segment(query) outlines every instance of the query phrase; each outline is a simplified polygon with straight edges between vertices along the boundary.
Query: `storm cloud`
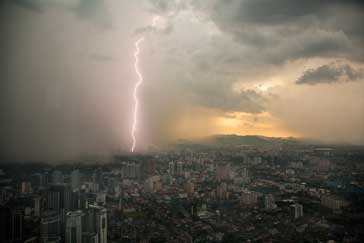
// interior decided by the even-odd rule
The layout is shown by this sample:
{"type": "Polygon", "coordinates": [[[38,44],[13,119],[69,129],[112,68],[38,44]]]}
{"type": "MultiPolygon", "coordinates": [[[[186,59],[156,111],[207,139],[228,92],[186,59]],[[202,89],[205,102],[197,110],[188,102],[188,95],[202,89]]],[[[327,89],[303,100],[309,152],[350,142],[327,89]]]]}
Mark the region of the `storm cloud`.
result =
{"type": "Polygon", "coordinates": [[[346,57],[356,60],[362,60],[362,52],[358,53],[359,48],[363,43],[364,37],[360,22],[364,21],[362,12],[364,5],[362,1],[296,1],[280,0],[276,1],[262,0],[255,1],[251,0],[244,1],[238,0],[219,1],[215,0],[207,1],[189,1],[190,7],[197,11],[199,16],[204,19],[211,20],[218,26],[221,31],[230,34],[243,45],[258,53],[261,62],[277,64],[284,62],[301,58],[334,56],[339,57],[346,57]]]}
{"type": "Polygon", "coordinates": [[[33,0],[5,0],[0,3],[0,31],[2,35],[0,42],[0,105],[2,114],[0,122],[1,140],[0,159],[19,160],[54,160],[73,159],[97,155],[108,156],[129,149],[132,106],[131,92],[136,78],[134,71],[134,41],[143,35],[146,40],[141,47],[140,66],[145,78],[140,94],[140,120],[137,134],[141,150],[149,146],[169,143],[181,137],[221,133],[256,134],[280,136],[307,136],[330,141],[343,141],[353,143],[364,143],[363,118],[363,60],[364,32],[361,24],[364,20],[362,1],[216,0],[147,0],[129,1],[63,0],[55,1],[33,0]],[[298,85],[298,84],[336,83],[326,89],[320,85],[298,85]],[[152,28],[151,21],[157,14],[160,18],[158,25],[152,28]],[[341,106],[342,114],[330,112],[341,106]],[[331,120],[341,121],[339,125],[330,124],[331,120]]]}
{"type": "Polygon", "coordinates": [[[364,74],[362,70],[356,70],[349,65],[345,64],[337,64],[333,63],[326,65],[320,66],[314,69],[310,69],[306,70],[303,74],[296,82],[298,84],[308,84],[313,85],[321,83],[332,83],[342,81],[356,81],[364,78],[364,74]]]}

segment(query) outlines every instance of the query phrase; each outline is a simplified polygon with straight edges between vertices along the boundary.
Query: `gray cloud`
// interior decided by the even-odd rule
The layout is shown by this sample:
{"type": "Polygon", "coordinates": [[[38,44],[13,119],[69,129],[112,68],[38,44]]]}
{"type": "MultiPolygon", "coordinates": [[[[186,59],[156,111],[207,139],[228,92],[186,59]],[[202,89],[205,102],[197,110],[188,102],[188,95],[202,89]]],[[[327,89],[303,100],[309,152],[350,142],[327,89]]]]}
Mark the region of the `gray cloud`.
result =
{"type": "Polygon", "coordinates": [[[37,0],[18,0],[6,1],[6,0],[3,2],[10,4],[8,3],[12,3],[18,6],[32,11],[39,12],[39,13],[43,11],[43,6],[41,1],[37,0]]]}
{"type": "MultiPolygon", "coordinates": [[[[334,1],[330,4],[312,0],[302,2],[286,0],[271,1],[263,0],[252,0],[242,1],[238,0],[182,1],[161,0],[157,1],[151,0],[154,12],[167,16],[171,12],[176,12],[187,10],[198,12],[207,21],[212,20],[224,35],[204,40],[213,47],[209,48],[196,42],[194,47],[181,47],[168,52],[176,60],[177,65],[184,66],[193,77],[191,81],[183,75],[175,75],[180,89],[190,93],[194,100],[199,104],[226,112],[233,111],[249,112],[253,113],[265,111],[266,100],[263,95],[250,90],[237,94],[231,90],[233,84],[241,77],[247,76],[250,69],[258,69],[271,64],[278,66],[291,61],[316,57],[336,57],[360,60],[362,49],[357,42],[362,37],[354,29],[353,25],[359,25],[360,21],[349,24],[341,24],[342,28],[337,28],[335,18],[342,15],[342,20],[363,8],[362,1],[334,1]],[[196,63],[199,70],[189,67],[187,63],[196,63]],[[229,36],[233,36],[233,40],[229,40],[229,36]],[[191,52],[187,51],[191,48],[191,52]]],[[[359,20],[363,17],[357,14],[354,19],[359,20]]],[[[173,17],[169,20],[173,23],[173,17]]],[[[150,31],[142,29],[138,31],[150,31]]]]}
{"type": "Polygon", "coordinates": [[[332,6],[339,7],[353,7],[362,9],[364,5],[363,1],[359,0],[345,1],[337,0],[325,1],[307,0],[303,2],[302,1],[280,0],[275,1],[265,0],[248,0],[244,1],[236,0],[229,0],[225,1],[218,1],[214,7],[215,15],[217,18],[224,19],[234,22],[268,25],[286,24],[290,22],[297,22],[302,20],[301,17],[314,16],[320,18],[326,18],[328,9],[332,6]]]}
{"type": "Polygon", "coordinates": [[[79,3],[73,8],[71,8],[72,12],[73,10],[79,18],[88,20],[92,22],[105,28],[110,28],[112,25],[111,15],[108,12],[105,6],[105,1],[103,0],[79,0],[79,3]]]}
{"type": "Polygon", "coordinates": [[[321,83],[333,83],[341,81],[356,81],[364,78],[364,74],[362,70],[357,70],[353,68],[347,64],[340,64],[330,63],[332,64],[323,65],[317,68],[313,69],[309,69],[304,72],[301,77],[299,77],[296,81],[297,84],[308,84],[313,85],[321,83]]]}
{"type": "Polygon", "coordinates": [[[193,6],[213,20],[222,32],[231,34],[242,45],[258,52],[262,63],[280,64],[292,60],[310,57],[343,57],[358,61],[363,61],[363,55],[362,46],[364,42],[364,35],[361,25],[364,20],[362,12],[364,8],[363,1],[318,1],[301,1],[279,0],[275,1],[261,0],[249,0],[245,1],[235,0],[222,1],[217,0],[207,3],[200,1],[192,2],[193,6]]]}
{"type": "Polygon", "coordinates": [[[89,21],[99,26],[106,28],[110,28],[112,25],[111,15],[108,12],[104,0],[83,0],[55,1],[33,0],[6,0],[0,4],[3,4],[3,7],[13,5],[38,13],[44,13],[48,8],[53,7],[64,9],[71,12],[76,16],[81,19],[89,21]]]}
{"type": "Polygon", "coordinates": [[[157,14],[166,15],[175,15],[180,11],[188,8],[189,3],[188,1],[174,0],[150,0],[150,11],[151,11],[157,14]]]}
{"type": "MultiPolygon", "coordinates": [[[[319,1],[307,1],[215,0],[153,0],[150,5],[149,12],[142,8],[141,1],[49,0],[7,0],[1,7],[0,31],[5,38],[0,38],[0,66],[1,70],[0,99],[1,116],[0,121],[1,145],[0,158],[64,159],[73,158],[93,152],[97,154],[111,154],[122,147],[127,148],[130,142],[131,92],[135,79],[133,53],[135,34],[144,35],[146,40],[141,46],[140,64],[145,80],[140,90],[141,107],[139,136],[141,143],[148,144],[173,139],[179,123],[189,116],[192,132],[201,129],[193,126],[200,117],[203,129],[206,125],[204,115],[195,111],[200,109],[219,117],[229,112],[244,112],[257,114],[265,111],[279,119],[280,113],[286,106],[289,114],[302,114],[301,103],[309,104],[305,92],[308,87],[290,85],[300,93],[291,100],[283,97],[288,94],[285,79],[287,74],[285,65],[305,63],[315,57],[347,59],[362,62],[363,55],[362,5],[355,1],[333,1],[326,5],[319,1]],[[263,83],[271,78],[282,83],[283,88],[270,97],[269,91],[256,89],[258,83],[263,83]],[[148,26],[154,14],[162,15],[162,24],[168,28],[157,31],[148,26]],[[270,105],[271,98],[282,101],[274,114],[270,105]]],[[[351,67],[340,67],[333,78],[357,80],[359,71],[351,67]]],[[[357,128],[362,115],[347,108],[348,117],[353,117],[352,126],[346,126],[348,130],[357,128]]],[[[341,107],[350,107],[357,99],[349,88],[341,107]]],[[[297,123],[295,129],[305,125],[306,121],[322,114],[321,110],[315,113],[306,113],[305,124],[297,123]]],[[[325,104],[337,104],[336,96],[330,96],[322,105],[322,110],[330,110],[325,104]]],[[[312,125],[303,131],[317,131],[322,128],[318,125],[312,129],[312,125]]],[[[322,98],[320,91],[323,87],[315,87],[316,97],[322,98]]],[[[287,114],[287,128],[294,118],[287,114]]],[[[325,126],[330,137],[334,129],[325,126]]],[[[349,86],[362,84],[352,82],[349,86]]],[[[361,111],[358,104],[355,111],[361,111]]],[[[320,124],[320,118],[313,124],[320,124]]],[[[360,88],[352,89],[359,93],[360,88]]],[[[312,104],[307,109],[312,111],[312,104]]],[[[335,112],[330,119],[335,119],[335,112]]]]}

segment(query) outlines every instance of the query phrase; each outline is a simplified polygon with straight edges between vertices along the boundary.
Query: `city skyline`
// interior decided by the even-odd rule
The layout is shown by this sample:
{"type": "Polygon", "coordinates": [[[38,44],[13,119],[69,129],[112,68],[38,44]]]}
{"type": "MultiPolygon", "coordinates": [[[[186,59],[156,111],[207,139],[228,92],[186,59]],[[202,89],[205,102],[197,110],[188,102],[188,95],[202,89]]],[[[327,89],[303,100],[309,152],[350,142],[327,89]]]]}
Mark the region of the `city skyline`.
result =
{"type": "Polygon", "coordinates": [[[364,0],[60,0],[0,0],[0,243],[312,243],[364,243],[364,79],[364,0]]]}

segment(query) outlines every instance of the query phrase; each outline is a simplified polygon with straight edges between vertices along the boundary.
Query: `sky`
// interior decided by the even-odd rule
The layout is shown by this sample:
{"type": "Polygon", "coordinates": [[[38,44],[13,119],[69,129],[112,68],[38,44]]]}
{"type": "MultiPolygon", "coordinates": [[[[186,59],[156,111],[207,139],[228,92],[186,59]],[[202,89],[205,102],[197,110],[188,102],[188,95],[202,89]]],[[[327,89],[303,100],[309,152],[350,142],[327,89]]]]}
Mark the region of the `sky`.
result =
{"type": "Polygon", "coordinates": [[[128,0],[0,0],[0,129],[1,139],[0,160],[27,160],[56,161],[110,155],[130,149],[133,106],[132,91],[137,78],[134,68],[134,45],[137,38],[144,37],[145,41],[141,44],[140,67],[145,81],[139,90],[140,104],[137,137],[137,150],[142,151],[149,147],[164,145],[179,139],[191,139],[217,134],[258,135],[280,137],[301,137],[315,139],[330,143],[364,144],[364,28],[364,2],[352,0],[304,0],[128,0]],[[160,17],[154,26],[151,22],[156,15],[160,17]]]}

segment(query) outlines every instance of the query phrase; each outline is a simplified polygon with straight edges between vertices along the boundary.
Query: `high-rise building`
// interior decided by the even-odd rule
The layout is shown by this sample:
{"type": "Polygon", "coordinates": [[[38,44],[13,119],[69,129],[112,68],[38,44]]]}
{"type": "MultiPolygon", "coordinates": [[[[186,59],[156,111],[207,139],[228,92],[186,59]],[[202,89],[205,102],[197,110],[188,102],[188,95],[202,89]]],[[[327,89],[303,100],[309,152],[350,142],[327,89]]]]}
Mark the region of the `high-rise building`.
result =
{"type": "Polygon", "coordinates": [[[189,181],[186,182],[185,187],[186,193],[191,194],[195,193],[194,192],[194,184],[193,182],[189,180],[189,181]]]}
{"type": "Polygon", "coordinates": [[[291,210],[293,219],[297,219],[303,216],[303,205],[296,203],[292,205],[291,206],[291,210]]]}
{"type": "Polygon", "coordinates": [[[80,193],[81,195],[80,191],[74,191],[72,192],[71,193],[71,201],[70,210],[74,211],[80,209],[80,193]]]}
{"type": "Polygon", "coordinates": [[[230,164],[228,163],[221,163],[223,164],[218,164],[218,166],[216,168],[216,177],[217,181],[228,180],[230,179],[230,164]]]}
{"type": "Polygon", "coordinates": [[[244,192],[242,193],[240,201],[242,205],[247,206],[255,206],[257,204],[258,200],[258,194],[257,192],[253,192],[247,191],[249,192],[244,192]]]}
{"type": "Polygon", "coordinates": [[[32,193],[32,190],[31,183],[27,181],[25,181],[21,183],[21,193],[32,193]]]}
{"type": "Polygon", "coordinates": [[[176,173],[178,176],[182,176],[184,173],[184,169],[183,164],[184,166],[183,162],[179,161],[178,163],[177,161],[176,168],[176,173]]]}
{"type": "Polygon", "coordinates": [[[55,170],[54,172],[53,170],[52,177],[52,183],[57,184],[58,184],[64,183],[64,176],[62,172],[61,171],[55,170]]]}
{"type": "Polygon", "coordinates": [[[67,184],[52,184],[46,192],[46,196],[47,208],[49,210],[54,210],[59,211],[62,209],[71,210],[72,208],[73,201],[72,200],[72,192],[71,187],[67,184]]]}
{"type": "Polygon", "coordinates": [[[88,193],[82,192],[84,193],[81,193],[79,198],[80,205],[80,209],[88,209],[89,205],[92,205],[96,203],[97,198],[97,194],[92,193],[88,193]]]}
{"type": "Polygon", "coordinates": [[[83,214],[81,210],[77,211],[72,211],[67,213],[66,216],[66,227],[65,242],[76,243],[82,243],[82,218],[83,214]]]}
{"type": "Polygon", "coordinates": [[[13,208],[1,207],[0,210],[0,242],[9,243],[18,242],[22,242],[23,236],[23,227],[24,221],[23,210],[19,208],[13,208]]]}
{"type": "Polygon", "coordinates": [[[61,192],[57,191],[50,190],[46,192],[46,200],[47,210],[52,210],[59,211],[61,208],[61,204],[60,193],[61,192]]]}
{"type": "Polygon", "coordinates": [[[257,165],[262,163],[262,158],[259,156],[254,156],[249,158],[249,162],[254,165],[257,165]]]}
{"type": "Polygon", "coordinates": [[[138,163],[129,163],[123,162],[121,165],[121,171],[120,169],[121,177],[126,178],[133,178],[137,179],[141,178],[142,174],[142,165],[138,163]]]}
{"type": "Polygon", "coordinates": [[[221,183],[217,186],[216,193],[217,198],[224,200],[228,199],[229,196],[228,191],[228,187],[226,182],[223,182],[221,183]]]}
{"type": "Polygon", "coordinates": [[[127,171],[128,167],[127,169],[127,164],[126,162],[122,162],[121,165],[120,173],[122,178],[128,177],[127,176],[128,172],[127,171]]]}
{"type": "Polygon", "coordinates": [[[103,189],[104,185],[103,180],[103,173],[101,169],[100,168],[96,170],[93,176],[93,182],[99,185],[99,189],[103,189]]]}
{"type": "Polygon", "coordinates": [[[269,194],[265,196],[264,199],[264,206],[266,210],[272,210],[277,208],[277,205],[275,204],[275,200],[273,195],[271,194],[269,194]]]}
{"type": "Polygon", "coordinates": [[[169,162],[169,165],[168,170],[169,174],[173,176],[174,174],[175,176],[175,164],[172,160],[172,162],[169,162]]]}
{"type": "Polygon", "coordinates": [[[140,164],[135,164],[135,179],[140,179],[142,176],[142,165],[140,164]]]}
{"type": "Polygon", "coordinates": [[[84,232],[83,234],[82,232],[82,243],[98,243],[98,237],[97,233],[84,232]]]}
{"type": "Polygon", "coordinates": [[[88,210],[91,229],[92,231],[98,235],[98,243],[107,243],[107,211],[104,207],[96,205],[90,205],[88,210]]]}
{"type": "Polygon", "coordinates": [[[242,170],[242,179],[243,183],[248,183],[250,181],[249,172],[247,168],[245,166],[242,170]]]}
{"type": "Polygon", "coordinates": [[[343,199],[338,197],[334,195],[325,195],[321,196],[321,205],[323,205],[325,207],[335,210],[339,210],[348,205],[348,202],[343,199]]]}
{"type": "Polygon", "coordinates": [[[33,200],[34,204],[34,216],[39,217],[40,217],[41,211],[41,204],[42,198],[40,196],[36,196],[36,198],[35,196],[33,200]]]}
{"type": "Polygon", "coordinates": [[[15,212],[11,209],[7,207],[0,207],[0,242],[8,243],[12,243],[14,238],[14,227],[15,225],[13,221],[14,221],[14,216],[13,218],[14,213],[15,212]]]}
{"type": "Polygon", "coordinates": [[[106,202],[106,193],[102,192],[100,192],[96,194],[96,203],[101,204],[105,204],[106,202]]]}
{"type": "Polygon", "coordinates": [[[147,175],[154,175],[155,173],[155,162],[153,159],[152,161],[148,161],[146,164],[146,171],[147,175]]]}
{"type": "Polygon", "coordinates": [[[156,192],[161,190],[162,186],[160,176],[152,176],[147,179],[146,180],[144,184],[145,191],[150,192],[156,192]]]}
{"type": "Polygon", "coordinates": [[[34,237],[29,238],[25,240],[24,239],[24,243],[39,243],[39,241],[38,237],[34,236],[34,237]]]}
{"type": "Polygon", "coordinates": [[[33,189],[36,188],[40,188],[42,189],[47,185],[48,181],[48,173],[46,172],[41,172],[39,173],[35,173],[31,175],[29,179],[32,185],[33,189]]]}
{"type": "Polygon", "coordinates": [[[134,178],[136,177],[136,168],[135,163],[130,163],[129,165],[128,163],[129,170],[128,168],[129,172],[129,176],[127,177],[134,178]]]}
{"type": "Polygon", "coordinates": [[[40,223],[41,236],[40,239],[41,243],[56,242],[61,242],[61,222],[59,213],[56,211],[47,211],[42,215],[40,223]]]}
{"type": "Polygon", "coordinates": [[[73,170],[71,173],[71,180],[72,190],[74,191],[78,191],[80,188],[80,174],[78,168],[77,170],[73,170]]]}
{"type": "Polygon", "coordinates": [[[318,162],[317,168],[319,172],[326,172],[330,170],[331,164],[330,160],[326,159],[319,159],[318,162]]]}

